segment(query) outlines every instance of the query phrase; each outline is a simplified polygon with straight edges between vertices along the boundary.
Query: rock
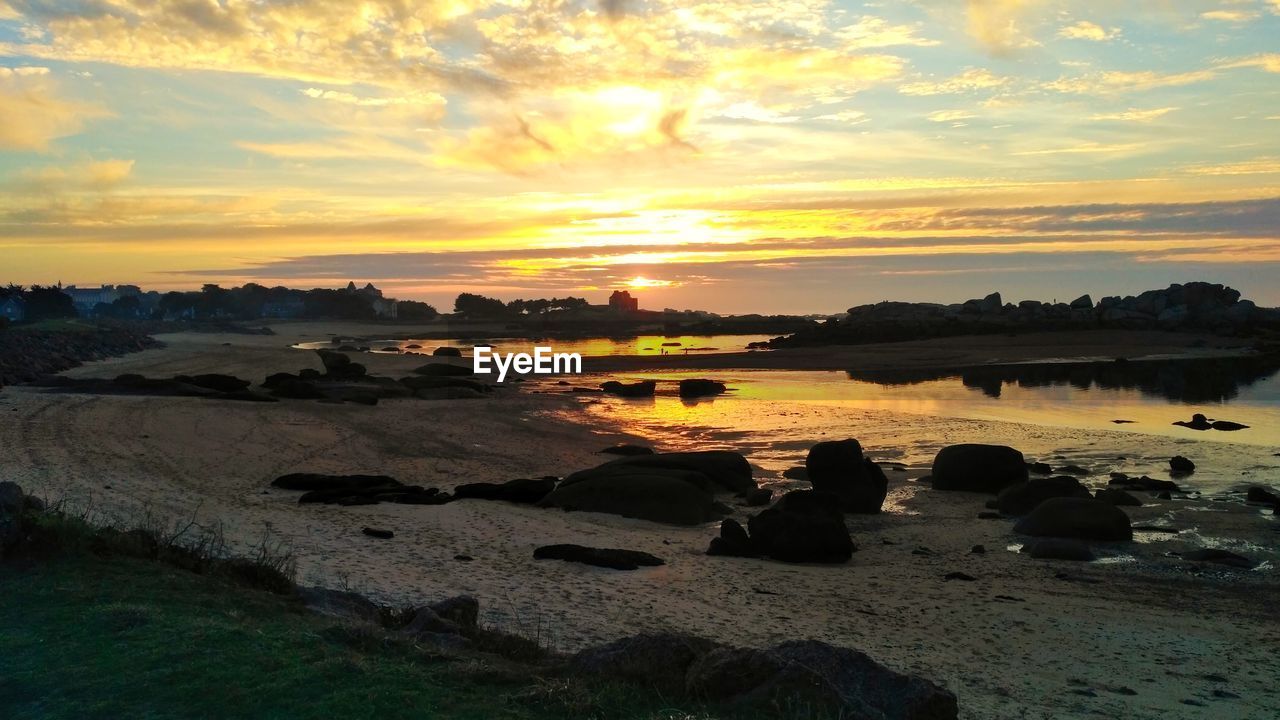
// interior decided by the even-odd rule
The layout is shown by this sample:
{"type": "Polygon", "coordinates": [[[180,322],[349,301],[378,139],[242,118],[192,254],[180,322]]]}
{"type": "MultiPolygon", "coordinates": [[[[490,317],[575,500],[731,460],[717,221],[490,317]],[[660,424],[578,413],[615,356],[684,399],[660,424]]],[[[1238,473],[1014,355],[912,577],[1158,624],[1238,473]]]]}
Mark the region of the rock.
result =
{"type": "Polygon", "coordinates": [[[600,388],[606,393],[623,397],[651,397],[655,394],[656,384],[654,380],[643,380],[633,383],[627,384],[616,381],[608,381],[601,383],[600,388]]]}
{"type": "Polygon", "coordinates": [[[970,549],[970,554],[985,554],[986,552],[985,546],[982,544],[976,544],[970,549]]]}
{"type": "Polygon", "coordinates": [[[398,384],[412,391],[447,389],[463,389],[481,393],[492,392],[492,386],[471,377],[449,376],[411,376],[399,379],[398,384]]]}
{"type": "Polygon", "coordinates": [[[714,500],[711,481],[703,473],[667,468],[626,467],[584,476],[567,478],[538,504],[544,507],[557,507],[569,510],[606,513],[678,525],[696,525],[718,519],[728,510],[714,500]]]}
{"type": "Polygon", "coordinates": [[[683,696],[686,692],[686,674],[694,661],[721,645],[708,640],[690,636],[665,633],[661,634],[640,634],[583,650],[570,657],[568,668],[571,675],[615,682],[622,682],[655,690],[669,696],[683,696]]]}
{"type": "MultiPolygon", "coordinates": [[[[462,357],[462,353],[459,348],[447,346],[440,346],[433,350],[432,355],[438,357],[462,357]]],[[[408,346],[411,348],[420,347],[418,346],[408,346]]]]}
{"type": "Polygon", "coordinates": [[[727,389],[723,383],[717,381],[706,379],[684,379],[679,381],[679,396],[682,398],[692,398],[712,396],[724,393],[727,389]]]}
{"type": "Polygon", "coordinates": [[[863,653],[813,640],[796,640],[782,643],[766,649],[715,647],[700,654],[688,667],[686,679],[687,693],[695,698],[728,703],[748,715],[758,712],[776,713],[779,708],[790,708],[789,716],[911,720],[952,720],[958,717],[958,706],[954,694],[920,677],[902,674],[881,665],[863,653]]]}
{"type": "Polygon", "coordinates": [[[539,479],[517,479],[502,483],[477,483],[461,485],[456,488],[453,495],[454,499],[473,499],[498,500],[520,504],[536,504],[542,500],[556,488],[556,478],[541,478],[539,479]]]}
{"type": "Polygon", "coordinates": [[[22,541],[24,534],[24,515],[27,505],[25,496],[20,486],[10,481],[0,482],[0,558],[4,557],[6,553],[22,541]]]}
{"type": "Polygon", "coordinates": [[[1077,298],[1070,303],[1070,307],[1073,309],[1093,309],[1093,303],[1090,295],[1086,294],[1077,298]]]}
{"type": "Polygon", "coordinates": [[[298,597],[308,609],[319,614],[376,625],[383,625],[383,612],[382,608],[366,598],[354,592],[333,590],[317,587],[299,587],[296,591],[298,597]]]}
{"type": "Polygon", "coordinates": [[[1198,413],[1192,415],[1192,421],[1176,421],[1171,424],[1181,426],[1196,430],[1202,431],[1212,429],[1212,425],[1208,420],[1205,415],[1198,413]]]}
{"type": "Polygon", "coordinates": [[[388,476],[382,475],[332,475],[308,473],[295,473],[282,476],[273,481],[271,486],[287,490],[314,491],[339,490],[351,488],[355,489],[393,485],[399,485],[398,481],[388,476]]]}
{"type": "Polygon", "coordinates": [[[446,363],[432,362],[419,367],[411,371],[415,374],[431,377],[454,377],[469,376],[473,375],[472,368],[464,365],[457,365],[446,363]]]}
{"type": "Polygon", "coordinates": [[[806,490],[789,492],[773,505],[749,519],[748,527],[752,544],[760,554],[785,562],[806,563],[843,563],[848,561],[855,549],[836,497],[829,494],[806,490]]]}
{"type": "Polygon", "coordinates": [[[772,501],[773,491],[768,488],[759,488],[747,491],[744,497],[746,505],[750,507],[762,507],[767,505],[772,501]]]}
{"type": "Polygon", "coordinates": [[[624,456],[649,455],[654,454],[654,450],[648,447],[631,444],[620,444],[605,448],[600,451],[602,453],[624,456]]]}
{"type": "Polygon", "coordinates": [[[368,527],[364,527],[361,532],[367,536],[383,539],[390,539],[394,537],[394,533],[392,531],[383,529],[368,527]]]}
{"type": "Polygon", "coordinates": [[[806,459],[806,471],[810,482],[815,490],[839,497],[840,507],[844,512],[866,514],[879,513],[887,493],[888,481],[880,467],[864,456],[858,440],[848,440],[820,442],[811,448],[806,459]]]}
{"type": "Polygon", "coordinates": [[[1084,542],[1066,538],[1043,538],[1028,542],[1022,547],[1021,552],[1037,559],[1046,559],[1076,561],[1092,561],[1096,559],[1090,548],[1084,542]]]}
{"type": "Polygon", "coordinates": [[[1036,462],[1032,463],[1028,463],[1028,470],[1032,473],[1043,475],[1049,475],[1053,473],[1053,469],[1051,465],[1041,462],[1036,462]]]}
{"type": "Polygon", "coordinates": [[[936,455],[932,468],[932,487],[939,490],[996,493],[1008,486],[1027,481],[1029,476],[1023,454],[1008,446],[977,444],[960,444],[945,447],[936,455]]]}
{"type": "Polygon", "coordinates": [[[1006,488],[1000,492],[996,500],[996,509],[1007,515],[1019,516],[1027,514],[1045,500],[1056,497],[1091,497],[1089,491],[1076,478],[1069,476],[1057,476],[1048,478],[1036,478],[1006,488]]]}
{"type": "Polygon", "coordinates": [[[366,368],[361,364],[352,362],[349,357],[341,352],[320,349],[316,351],[325,369],[325,374],[329,377],[335,379],[356,379],[362,377],[366,374],[366,368]]]}
{"type": "Polygon", "coordinates": [[[1090,475],[1091,473],[1088,469],[1078,465],[1067,465],[1057,469],[1058,472],[1065,473],[1073,475],[1086,476],[1090,475]]]}
{"type": "Polygon", "coordinates": [[[534,550],[534,559],[554,559],[619,570],[635,570],[642,566],[660,566],[666,564],[662,559],[647,553],[632,550],[588,547],[574,544],[559,544],[539,547],[534,550]]]}
{"type": "Polygon", "coordinates": [[[1143,504],[1139,499],[1130,494],[1126,491],[1114,488],[1104,488],[1096,491],[1095,498],[1099,500],[1118,507],[1125,506],[1139,507],[1143,504]]]}
{"type": "Polygon", "coordinates": [[[1169,462],[1171,471],[1174,476],[1184,476],[1194,473],[1196,467],[1194,463],[1186,457],[1178,455],[1171,458],[1169,462]]]}
{"type": "Polygon", "coordinates": [[[1211,429],[1222,431],[1234,431],[1248,429],[1249,426],[1235,422],[1222,420],[1216,420],[1211,423],[1211,429]]]}
{"type": "Polygon", "coordinates": [[[1054,537],[1106,541],[1132,541],[1132,532],[1129,518],[1123,511],[1112,505],[1092,498],[1059,497],[1045,500],[1014,526],[1015,533],[1040,537],[1054,537]]]}
{"type": "Polygon", "coordinates": [[[798,480],[809,480],[807,468],[800,466],[794,466],[783,471],[782,475],[784,478],[798,480]]]}
{"type": "Polygon", "coordinates": [[[641,468],[646,469],[666,469],[695,472],[711,480],[714,486],[706,488],[713,492],[720,489],[735,493],[745,493],[757,488],[752,475],[752,469],[743,455],[730,451],[690,451],[692,452],[660,453],[621,457],[591,469],[575,472],[565,478],[563,484],[570,485],[590,477],[641,468]]]}
{"type": "Polygon", "coordinates": [[[1171,481],[1154,479],[1147,476],[1143,476],[1135,478],[1121,473],[1112,473],[1109,485],[1122,487],[1123,489],[1130,490],[1153,492],[1181,492],[1180,486],[1171,481]]]}
{"type": "Polygon", "coordinates": [[[966,573],[957,571],[947,573],[944,577],[944,581],[957,580],[971,582],[976,581],[977,578],[966,573]]]}
{"type": "Polygon", "coordinates": [[[442,634],[451,635],[459,635],[463,634],[463,628],[456,623],[440,616],[430,607],[422,607],[417,610],[411,620],[402,630],[404,634],[414,637],[422,635],[442,634]]]}
{"type": "Polygon", "coordinates": [[[706,555],[719,556],[746,557],[752,558],[760,556],[752,543],[746,529],[734,519],[730,518],[721,522],[720,535],[712,539],[706,555]]]}
{"type": "Polygon", "coordinates": [[[1200,549],[1181,554],[1182,559],[1197,562],[1206,562],[1225,565],[1242,569],[1252,569],[1257,564],[1246,557],[1220,549],[1200,549]]]}
{"type": "Polygon", "coordinates": [[[435,603],[428,606],[437,616],[456,625],[465,632],[473,631],[478,627],[479,603],[477,599],[468,595],[459,595],[435,603]]]}
{"type": "Polygon", "coordinates": [[[1001,309],[1003,305],[1000,293],[994,292],[985,297],[978,305],[979,312],[986,314],[998,313],[1001,309]]]}
{"type": "Polygon", "coordinates": [[[1280,506],[1280,496],[1266,488],[1254,486],[1248,489],[1246,496],[1246,502],[1257,503],[1274,506],[1280,506]]]}
{"type": "Polygon", "coordinates": [[[245,390],[251,385],[250,381],[240,379],[229,375],[209,373],[191,376],[185,375],[174,376],[175,381],[225,393],[235,393],[245,390]]]}

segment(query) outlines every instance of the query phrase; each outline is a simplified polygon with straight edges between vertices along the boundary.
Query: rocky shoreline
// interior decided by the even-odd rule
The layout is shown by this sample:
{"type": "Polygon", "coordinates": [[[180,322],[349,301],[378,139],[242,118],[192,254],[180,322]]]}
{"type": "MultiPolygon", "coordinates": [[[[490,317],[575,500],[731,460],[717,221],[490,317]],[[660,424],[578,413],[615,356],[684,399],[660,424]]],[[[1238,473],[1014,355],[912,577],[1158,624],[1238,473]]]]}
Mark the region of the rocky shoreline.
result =
{"type": "Polygon", "coordinates": [[[12,327],[0,331],[0,387],[32,381],[44,376],[79,366],[83,363],[164,346],[143,331],[124,326],[103,326],[85,325],[63,330],[47,330],[12,327]]]}
{"type": "Polygon", "coordinates": [[[1280,308],[1261,308],[1230,287],[1202,282],[1190,282],[1128,296],[1107,296],[1095,303],[1087,293],[1068,303],[1025,300],[1016,304],[1003,302],[1000,292],[954,304],[883,302],[850,308],[846,316],[788,336],[774,338],[760,346],[774,348],[892,342],[964,335],[1099,329],[1198,331],[1231,336],[1258,336],[1280,331],[1280,308]]]}

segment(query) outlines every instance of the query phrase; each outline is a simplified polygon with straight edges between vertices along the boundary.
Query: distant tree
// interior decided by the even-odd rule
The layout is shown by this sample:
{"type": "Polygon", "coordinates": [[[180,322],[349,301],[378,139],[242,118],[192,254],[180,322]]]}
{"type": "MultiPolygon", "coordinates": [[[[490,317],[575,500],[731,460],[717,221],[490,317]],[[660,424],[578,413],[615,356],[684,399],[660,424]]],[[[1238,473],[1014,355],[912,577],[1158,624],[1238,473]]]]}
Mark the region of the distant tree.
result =
{"type": "Polygon", "coordinates": [[[500,300],[469,293],[462,293],[457,296],[454,306],[454,311],[471,317],[492,318],[499,318],[508,315],[507,306],[500,300]]]}
{"type": "Polygon", "coordinates": [[[398,316],[400,320],[428,321],[436,318],[439,314],[436,308],[429,304],[423,302],[407,300],[401,300],[398,305],[398,316]]]}
{"type": "Polygon", "coordinates": [[[75,318],[78,314],[71,298],[56,287],[42,287],[34,284],[23,296],[26,306],[26,319],[30,321],[64,318],[75,318]]]}
{"type": "Polygon", "coordinates": [[[141,301],[139,297],[135,295],[129,295],[115,299],[109,309],[109,316],[119,319],[134,319],[139,317],[141,309],[141,301]]]}

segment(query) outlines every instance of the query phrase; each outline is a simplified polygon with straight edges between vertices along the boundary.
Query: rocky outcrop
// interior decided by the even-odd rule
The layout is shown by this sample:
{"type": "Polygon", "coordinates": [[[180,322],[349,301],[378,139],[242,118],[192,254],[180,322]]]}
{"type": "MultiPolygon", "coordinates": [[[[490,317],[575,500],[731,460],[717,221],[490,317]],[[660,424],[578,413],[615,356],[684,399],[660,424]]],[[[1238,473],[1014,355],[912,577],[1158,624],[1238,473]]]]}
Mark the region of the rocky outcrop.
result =
{"type": "Polygon", "coordinates": [[[680,397],[687,399],[719,395],[724,393],[727,389],[724,383],[708,379],[684,379],[679,381],[678,392],[680,397]]]}
{"type": "Polygon", "coordinates": [[[733,647],[694,637],[674,634],[645,634],[631,637],[581,651],[570,659],[569,672],[574,675],[637,685],[671,696],[722,703],[749,717],[761,712],[776,713],[781,708],[804,708],[805,716],[897,720],[952,720],[958,716],[957,700],[952,693],[920,677],[899,673],[878,663],[863,653],[813,640],[791,641],[762,649],[733,647]]]}
{"type": "Polygon", "coordinates": [[[125,327],[86,325],[75,330],[48,331],[22,327],[0,328],[0,386],[29,382],[41,377],[79,366],[83,363],[140,351],[163,345],[141,331],[125,327]]]}
{"type": "Polygon", "coordinates": [[[608,394],[631,398],[646,397],[651,397],[655,394],[656,386],[655,380],[644,380],[629,384],[616,381],[607,381],[600,384],[601,390],[608,394]]]}
{"type": "Polygon", "coordinates": [[[1189,282],[1133,295],[1104,297],[1095,304],[1087,294],[1068,303],[1027,300],[1017,304],[1003,303],[999,293],[951,305],[920,303],[886,302],[850,308],[846,316],[770,341],[770,347],[886,342],[961,335],[1044,330],[1073,330],[1105,328],[1199,331],[1235,335],[1280,329],[1280,309],[1264,309],[1240,297],[1240,292],[1220,284],[1189,282]]]}
{"type": "Polygon", "coordinates": [[[279,477],[271,483],[274,488],[304,492],[298,499],[299,504],[365,505],[386,502],[403,504],[432,505],[444,504],[452,500],[451,496],[434,488],[406,485],[386,475],[333,475],[309,473],[295,473],[279,477]]]}
{"type": "Polygon", "coordinates": [[[571,544],[557,544],[536,548],[533,555],[535,559],[552,559],[578,563],[618,570],[635,570],[641,567],[651,567],[664,565],[665,561],[653,555],[639,551],[610,548],[597,548],[571,544]]]}
{"type": "Polygon", "coordinates": [[[1056,476],[1048,478],[1036,478],[1006,488],[999,493],[995,503],[996,509],[1007,515],[1020,516],[1029,513],[1046,500],[1057,497],[1091,497],[1090,491],[1073,476],[1056,476]]]}
{"type": "Polygon", "coordinates": [[[837,499],[831,495],[814,491],[801,490],[787,493],[772,506],[762,511],[748,521],[750,546],[757,554],[785,562],[800,563],[843,563],[849,560],[856,548],[851,538],[837,499]]]}
{"type": "Polygon", "coordinates": [[[1045,500],[1014,526],[1014,533],[1041,537],[1071,538],[1085,540],[1108,541],[1131,541],[1133,536],[1129,518],[1123,511],[1111,504],[1092,498],[1059,497],[1045,500]]]}
{"type": "Polygon", "coordinates": [[[452,495],[455,500],[468,499],[499,500],[519,504],[537,504],[555,489],[557,478],[551,477],[535,479],[517,479],[502,483],[474,483],[458,486],[452,495]]]}
{"type": "Polygon", "coordinates": [[[1011,485],[1026,482],[1029,477],[1027,464],[1021,452],[1007,446],[980,444],[962,444],[945,447],[939,451],[933,463],[931,475],[932,488],[940,490],[997,493],[1011,485]]]}
{"type": "Polygon", "coordinates": [[[879,513],[887,493],[888,481],[882,469],[869,458],[865,457],[859,442],[853,439],[838,441],[829,441],[818,443],[811,448],[806,459],[806,476],[815,490],[836,496],[839,500],[840,509],[848,513],[871,514],[879,513]]]}

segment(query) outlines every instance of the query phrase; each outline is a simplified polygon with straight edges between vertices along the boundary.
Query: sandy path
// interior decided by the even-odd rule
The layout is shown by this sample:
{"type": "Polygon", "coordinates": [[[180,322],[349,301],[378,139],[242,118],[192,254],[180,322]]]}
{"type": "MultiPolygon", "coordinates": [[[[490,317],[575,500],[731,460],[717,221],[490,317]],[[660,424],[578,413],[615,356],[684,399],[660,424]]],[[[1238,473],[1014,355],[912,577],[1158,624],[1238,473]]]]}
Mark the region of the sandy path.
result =
{"type": "MultiPolygon", "coordinates": [[[[593,451],[621,437],[548,417],[573,413],[568,399],[507,391],[488,401],[385,401],[376,408],[297,401],[264,404],[178,399],[45,394],[29,388],[7,388],[0,396],[0,475],[47,496],[91,505],[104,518],[152,512],[223,523],[230,538],[243,548],[257,541],[267,527],[298,554],[301,580],[359,589],[388,602],[412,603],[466,591],[481,598],[489,621],[571,648],[645,629],[681,629],[749,645],[810,636],[860,648],[896,667],[920,671],[957,691],[965,718],[1273,718],[1279,699],[1276,573],[1190,569],[1162,554],[1175,543],[1138,544],[1134,561],[1084,566],[1034,561],[1003,549],[1016,541],[1007,522],[974,520],[984,497],[931,492],[895,473],[890,513],[849,520],[861,550],[847,567],[819,567],[704,556],[715,527],[678,528],[602,515],[572,514],[474,500],[437,507],[383,505],[353,508],[297,506],[296,494],[267,489],[271,478],[290,471],[383,472],[407,482],[447,488],[465,482],[561,473],[599,461],[593,451]],[[667,566],[626,574],[530,557],[534,547],[555,541],[642,549],[667,559],[667,566]],[[365,524],[392,529],[396,538],[379,542],[359,534],[365,524]],[[956,569],[977,577],[975,582],[945,581],[942,576],[956,569]],[[979,542],[987,547],[984,556],[968,553],[979,542]],[[1215,689],[1240,697],[1215,697],[1215,689]]],[[[255,378],[313,363],[309,355],[283,347],[294,338],[275,336],[170,336],[170,346],[76,369],[80,376],[220,371],[255,378]]],[[[1242,505],[1156,504],[1133,513],[1135,520],[1166,518],[1197,524],[1203,534],[1247,536],[1266,544],[1256,555],[1276,562],[1276,521],[1242,505]]],[[[395,376],[423,358],[369,357],[374,370],[395,376]]]]}

